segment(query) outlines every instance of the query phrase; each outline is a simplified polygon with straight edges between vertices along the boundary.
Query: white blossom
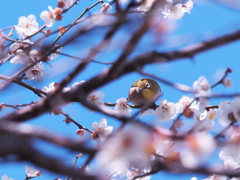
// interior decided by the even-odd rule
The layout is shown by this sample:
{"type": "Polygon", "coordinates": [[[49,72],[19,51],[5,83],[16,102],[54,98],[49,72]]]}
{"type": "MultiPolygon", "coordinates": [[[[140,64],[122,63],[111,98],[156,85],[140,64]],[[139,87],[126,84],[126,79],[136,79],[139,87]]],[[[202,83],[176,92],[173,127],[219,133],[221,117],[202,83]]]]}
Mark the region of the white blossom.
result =
{"type": "Polygon", "coordinates": [[[30,51],[29,54],[29,55],[32,59],[32,60],[36,61],[40,59],[39,53],[40,54],[38,50],[34,49],[30,51]]]}
{"type": "Polygon", "coordinates": [[[149,156],[146,152],[146,146],[148,145],[150,136],[149,132],[144,128],[135,124],[124,130],[123,129],[117,132],[113,135],[103,142],[101,150],[97,153],[96,160],[98,161],[99,167],[101,171],[105,171],[116,172],[117,174],[126,175],[127,171],[127,167],[131,166],[137,168],[142,168],[148,166],[151,160],[149,156]]]}
{"type": "Polygon", "coordinates": [[[209,177],[203,180],[227,180],[227,176],[221,175],[213,175],[209,177]]]}
{"type": "Polygon", "coordinates": [[[118,99],[116,102],[116,104],[114,108],[114,112],[120,115],[125,116],[123,115],[127,116],[131,116],[131,113],[132,111],[129,105],[128,104],[127,98],[121,97],[123,98],[118,99]]]}
{"type": "Polygon", "coordinates": [[[198,105],[197,105],[195,100],[194,99],[184,95],[179,99],[178,103],[176,103],[176,107],[177,113],[182,113],[187,106],[190,106],[188,107],[192,110],[197,110],[199,109],[198,105]]]}
{"type": "Polygon", "coordinates": [[[239,142],[240,136],[240,131],[238,127],[233,129],[230,139],[226,145],[224,146],[223,146],[222,150],[219,155],[220,159],[224,161],[224,168],[230,170],[232,170],[240,167],[239,165],[240,161],[240,153],[239,155],[240,147],[240,140],[239,142]]]}
{"type": "Polygon", "coordinates": [[[218,117],[219,122],[222,126],[226,126],[233,122],[233,123],[236,122],[240,121],[240,113],[239,115],[240,109],[240,98],[235,98],[231,103],[230,101],[220,102],[219,107],[220,112],[219,113],[219,119],[218,117]]]}
{"type": "Polygon", "coordinates": [[[60,8],[53,9],[51,6],[48,6],[49,11],[43,11],[40,15],[40,17],[44,22],[47,27],[52,27],[54,24],[56,19],[56,21],[58,21],[62,20],[62,9],[60,8]]]}
{"type": "Polygon", "coordinates": [[[193,88],[195,91],[196,96],[209,96],[211,92],[211,87],[207,79],[203,76],[199,77],[199,79],[193,83],[193,88]]]}
{"type": "Polygon", "coordinates": [[[49,87],[45,86],[42,88],[42,92],[43,91],[49,94],[53,94],[58,86],[59,86],[59,83],[53,82],[49,84],[49,87]]]}
{"type": "Polygon", "coordinates": [[[140,117],[142,118],[143,116],[154,115],[155,113],[156,112],[152,109],[148,109],[144,111],[143,111],[140,117]]]}
{"type": "Polygon", "coordinates": [[[14,64],[20,63],[27,64],[34,61],[34,60],[39,59],[38,53],[39,51],[35,49],[32,50],[28,53],[25,52],[27,51],[23,50],[28,47],[32,44],[34,44],[28,39],[22,41],[21,42],[17,42],[13,43],[10,47],[10,52],[11,52],[16,55],[9,61],[14,64]]]}
{"type": "Polygon", "coordinates": [[[73,1],[74,0],[58,0],[58,4],[61,4],[61,7],[59,8],[66,8],[72,5],[73,1]]]}
{"type": "Polygon", "coordinates": [[[37,22],[36,23],[36,19],[35,15],[32,14],[27,17],[23,16],[20,17],[18,21],[18,25],[15,25],[15,29],[20,36],[21,38],[25,38],[27,36],[31,35],[37,31],[39,26],[37,22]]]}
{"type": "Polygon", "coordinates": [[[184,5],[183,3],[183,8],[184,6],[186,11],[184,11],[190,14],[192,12],[190,11],[193,7],[193,1],[192,0],[188,0],[184,5]]]}
{"type": "Polygon", "coordinates": [[[10,49],[11,51],[15,51],[19,49],[20,48],[24,48],[28,47],[32,44],[34,43],[29,40],[31,39],[27,39],[19,42],[14,42],[14,43],[10,45],[10,49]]]}
{"type": "Polygon", "coordinates": [[[188,135],[185,141],[184,140],[185,150],[181,156],[181,160],[184,166],[188,168],[194,168],[201,164],[205,158],[207,158],[210,154],[215,149],[216,145],[216,143],[212,136],[203,132],[204,133],[197,133],[188,135]]]}
{"type": "Polygon", "coordinates": [[[108,3],[103,3],[100,9],[100,13],[108,13],[112,8],[110,4],[108,3]]]}
{"type": "Polygon", "coordinates": [[[236,98],[231,102],[231,106],[234,117],[236,120],[236,121],[240,121],[240,112],[239,114],[240,110],[240,98],[238,97],[236,98]]]}
{"type": "Polygon", "coordinates": [[[97,131],[97,133],[101,139],[103,139],[107,136],[112,132],[113,128],[112,126],[107,126],[107,120],[104,118],[102,118],[99,123],[95,122],[92,123],[92,128],[93,128],[96,133],[97,131]]]}
{"type": "Polygon", "coordinates": [[[28,64],[30,61],[31,63],[31,60],[29,56],[25,53],[23,49],[19,49],[16,51],[16,55],[10,60],[10,63],[15,64],[19,63],[28,64]]]}
{"type": "Polygon", "coordinates": [[[9,178],[7,175],[3,175],[2,178],[2,180],[15,180],[13,178],[9,178]]]}
{"type": "Polygon", "coordinates": [[[195,177],[193,177],[189,180],[197,180],[197,178],[195,177]]]}
{"type": "Polygon", "coordinates": [[[206,132],[210,130],[211,130],[215,123],[213,120],[203,119],[205,120],[197,120],[194,125],[194,129],[195,131],[206,132]]]}
{"type": "Polygon", "coordinates": [[[184,16],[184,13],[190,13],[190,11],[193,7],[193,3],[192,0],[190,0],[184,4],[181,3],[175,4],[171,1],[169,1],[169,3],[165,5],[164,10],[162,10],[162,14],[166,15],[163,17],[166,18],[167,18],[175,20],[180,19],[184,16]]]}
{"type": "Polygon", "coordinates": [[[232,87],[232,80],[228,78],[225,78],[222,82],[222,83],[225,87],[230,88],[232,87]]]}
{"type": "Polygon", "coordinates": [[[46,74],[43,69],[45,68],[43,66],[41,61],[40,63],[38,63],[34,66],[25,72],[26,76],[26,77],[28,80],[32,80],[35,79],[37,81],[41,81],[45,75],[46,74]]]}
{"type": "Polygon", "coordinates": [[[155,145],[155,150],[156,154],[160,155],[165,157],[169,155],[167,154],[171,153],[170,150],[170,149],[173,144],[173,142],[168,139],[164,138],[160,138],[159,140],[155,142],[154,147],[155,145]]]}
{"type": "Polygon", "coordinates": [[[176,108],[174,103],[170,102],[167,102],[167,100],[162,100],[160,103],[159,107],[157,108],[156,109],[156,116],[157,116],[159,121],[168,121],[172,119],[176,116],[177,112],[176,108]]]}
{"type": "Polygon", "coordinates": [[[26,175],[28,178],[33,178],[41,175],[41,171],[36,169],[33,167],[25,165],[25,169],[26,175]]]}
{"type": "Polygon", "coordinates": [[[201,110],[202,111],[206,109],[206,106],[210,104],[208,99],[205,97],[200,97],[198,98],[198,102],[199,110],[201,110]]]}
{"type": "Polygon", "coordinates": [[[102,105],[105,103],[101,100],[104,98],[105,94],[101,91],[95,91],[91,92],[88,96],[88,101],[93,103],[97,105],[102,105]]]}
{"type": "Polygon", "coordinates": [[[214,109],[207,111],[206,118],[206,119],[211,120],[212,120],[212,121],[216,119],[218,115],[218,110],[214,109]]]}
{"type": "Polygon", "coordinates": [[[135,9],[138,11],[148,12],[151,8],[153,4],[155,1],[156,0],[136,0],[140,3],[142,4],[137,8],[135,9]]]}

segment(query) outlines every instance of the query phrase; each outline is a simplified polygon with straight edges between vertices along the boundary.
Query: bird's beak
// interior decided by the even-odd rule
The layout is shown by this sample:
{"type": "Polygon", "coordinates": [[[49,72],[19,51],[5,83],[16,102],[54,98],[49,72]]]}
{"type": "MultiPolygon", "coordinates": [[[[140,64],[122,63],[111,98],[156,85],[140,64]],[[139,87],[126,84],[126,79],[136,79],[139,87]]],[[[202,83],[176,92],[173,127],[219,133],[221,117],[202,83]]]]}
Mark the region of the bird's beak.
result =
{"type": "Polygon", "coordinates": [[[141,93],[147,88],[145,87],[141,89],[138,88],[139,92],[141,93]]]}

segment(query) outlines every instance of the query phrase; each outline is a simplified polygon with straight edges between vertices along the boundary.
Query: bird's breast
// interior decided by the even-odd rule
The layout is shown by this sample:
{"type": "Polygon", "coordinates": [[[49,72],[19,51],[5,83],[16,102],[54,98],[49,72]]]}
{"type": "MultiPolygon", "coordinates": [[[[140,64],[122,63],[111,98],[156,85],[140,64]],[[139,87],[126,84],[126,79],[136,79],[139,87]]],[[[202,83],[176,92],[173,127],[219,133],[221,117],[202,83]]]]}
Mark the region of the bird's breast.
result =
{"type": "Polygon", "coordinates": [[[146,100],[143,95],[143,92],[140,92],[139,88],[137,87],[131,87],[129,91],[128,97],[129,101],[130,101],[135,105],[141,105],[147,102],[146,101],[146,100]]]}

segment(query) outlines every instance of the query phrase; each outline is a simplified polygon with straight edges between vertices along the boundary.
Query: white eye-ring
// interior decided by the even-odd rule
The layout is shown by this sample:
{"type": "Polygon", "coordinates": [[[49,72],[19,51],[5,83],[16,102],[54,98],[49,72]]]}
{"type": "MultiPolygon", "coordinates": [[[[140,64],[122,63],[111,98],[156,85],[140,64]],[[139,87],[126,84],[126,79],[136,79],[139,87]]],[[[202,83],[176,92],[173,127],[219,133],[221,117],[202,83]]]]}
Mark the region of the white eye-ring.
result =
{"type": "Polygon", "coordinates": [[[150,84],[146,83],[146,87],[145,85],[146,88],[150,88],[150,84]]]}

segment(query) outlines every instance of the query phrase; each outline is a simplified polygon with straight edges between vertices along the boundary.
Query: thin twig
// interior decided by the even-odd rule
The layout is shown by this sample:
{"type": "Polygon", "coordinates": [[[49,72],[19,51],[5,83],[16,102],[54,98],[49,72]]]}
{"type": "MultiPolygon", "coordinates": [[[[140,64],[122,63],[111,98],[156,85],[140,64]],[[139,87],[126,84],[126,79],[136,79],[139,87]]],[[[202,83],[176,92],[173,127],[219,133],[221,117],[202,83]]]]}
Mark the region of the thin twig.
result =
{"type": "Polygon", "coordinates": [[[229,73],[232,73],[232,70],[229,68],[228,67],[224,74],[222,78],[217,82],[211,86],[211,89],[215,87],[219,84],[222,84],[223,80],[226,78],[229,73]]]}
{"type": "Polygon", "coordinates": [[[67,114],[63,112],[61,114],[65,116],[66,118],[72,122],[77,126],[78,126],[79,129],[83,129],[91,133],[95,132],[81,125],[73,119],[67,114]]]}
{"type": "Polygon", "coordinates": [[[65,33],[71,29],[71,28],[77,24],[76,22],[80,19],[91,9],[100,3],[103,3],[103,0],[99,0],[99,1],[95,3],[91,6],[85,9],[81,15],[73,22],[75,23],[73,23],[67,28],[66,29],[64,34],[60,34],[49,46],[49,48],[53,47],[60,38],[65,34],[67,34],[65,33]]]}

